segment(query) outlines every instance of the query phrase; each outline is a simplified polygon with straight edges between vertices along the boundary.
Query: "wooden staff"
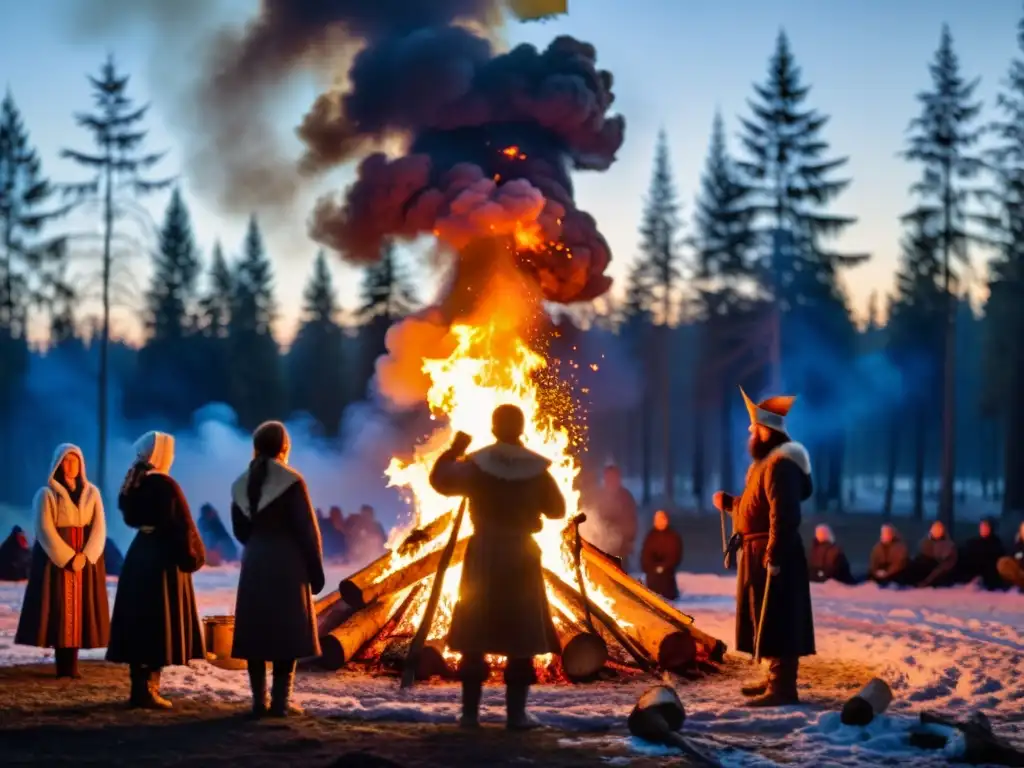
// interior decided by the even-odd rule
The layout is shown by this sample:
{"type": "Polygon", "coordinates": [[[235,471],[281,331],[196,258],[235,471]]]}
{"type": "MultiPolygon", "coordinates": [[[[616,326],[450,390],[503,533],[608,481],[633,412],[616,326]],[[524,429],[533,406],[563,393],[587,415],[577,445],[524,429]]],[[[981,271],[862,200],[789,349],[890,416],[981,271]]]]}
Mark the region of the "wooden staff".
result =
{"type": "Polygon", "coordinates": [[[429,599],[422,620],[408,652],[402,673],[401,688],[406,689],[412,686],[415,681],[419,658],[431,627],[441,595],[445,575],[455,550],[462,521],[468,500],[464,497],[459,507],[452,527],[452,531],[443,553],[435,575],[429,599]]]}

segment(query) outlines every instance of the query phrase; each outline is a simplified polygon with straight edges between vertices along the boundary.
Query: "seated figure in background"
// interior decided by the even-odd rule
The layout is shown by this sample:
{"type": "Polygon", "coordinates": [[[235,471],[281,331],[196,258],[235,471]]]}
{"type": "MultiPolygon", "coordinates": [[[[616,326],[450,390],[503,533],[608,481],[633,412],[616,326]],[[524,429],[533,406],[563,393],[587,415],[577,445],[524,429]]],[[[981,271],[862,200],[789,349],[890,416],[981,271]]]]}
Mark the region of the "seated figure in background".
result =
{"type": "Polygon", "coordinates": [[[683,541],[679,533],[671,527],[669,516],[665,510],[658,510],[653,516],[653,527],[644,540],[641,553],[641,566],[644,572],[646,587],[669,600],[677,599],[679,595],[676,573],[681,563],[684,550],[683,541]]]}
{"type": "Polygon", "coordinates": [[[881,586],[885,586],[889,584],[902,584],[906,576],[909,563],[909,552],[899,533],[893,525],[886,523],[881,526],[880,538],[871,551],[869,569],[869,578],[881,586]]]}
{"type": "Polygon", "coordinates": [[[979,578],[983,587],[988,590],[997,590],[1006,588],[998,570],[998,562],[1006,553],[1006,549],[996,530],[996,523],[993,518],[987,517],[979,522],[979,533],[964,544],[959,553],[958,558],[959,581],[967,583],[979,578]]]}
{"type": "Polygon", "coordinates": [[[217,511],[213,506],[207,503],[201,506],[199,518],[196,523],[206,549],[206,561],[208,565],[216,566],[221,564],[237,562],[239,558],[237,546],[221,520],[217,511]]]}
{"type": "Polygon", "coordinates": [[[812,582],[823,583],[830,580],[834,580],[844,584],[854,584],[848,560],[841,547],[835,541],[835,537],[829,525],[821,524],[815,528],[815,539],[810,550],[808,561],[808,576],[812,582]]]}
{"type": "Polygon", "coordinates": [[[0,545],[0,581],[23,581],[29,578],[32,558],[32,554],[26,535],[20,526],[14,525],[8,537],[0,545]]]}
{"type": "Polygon", "coordinates": [[[1015,586],[1024,593],[1024,521],[1019,528],[1010,554],[1000,559],[997,566],[999,574],[1007,586],[1015,586]]]}
{"type": "Polygon", "coordinates": [[[958,554],[956,545],[949,535],[944,524],[936,520],[931,527],[929,533],[921,543],[918,553],[910,564],[907,582],[918,587],[933,587],[952,586],[955,582],[958,554]]]}
{"type": "Polygon", "coordinates": [[[342,559],[348,554],[347,539],[345,532],[346,520],[340,506],[331,506],[326,521],[318,516],[321,523],[321,530],[323,542],[324,557],[342,559]]]}

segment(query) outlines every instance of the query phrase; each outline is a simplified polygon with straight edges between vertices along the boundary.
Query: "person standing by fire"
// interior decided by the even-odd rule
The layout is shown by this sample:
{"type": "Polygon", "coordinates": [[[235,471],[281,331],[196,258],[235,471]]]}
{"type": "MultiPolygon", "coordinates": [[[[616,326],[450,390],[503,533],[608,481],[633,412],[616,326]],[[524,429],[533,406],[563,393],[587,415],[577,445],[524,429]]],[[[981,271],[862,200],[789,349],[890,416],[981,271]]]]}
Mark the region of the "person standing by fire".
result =
{"type": "Polygon", "coordinates": [[[273,420],[260,425],[253,434],[254,455],[247,470],[231,485],[232,521],[235,536],[244,548],[236,598],[232,657],[247,660],[252,694],[252,713],[258,717],[268,713],[278,718],[302,711],[290,704],[297,660],[321,655],[312,596],[323,589],[325,582],[320,531],[303,477],[288,465],[291,443],[285,425],[273,420]],[[269,710],[266,699],[266,662],[273,662],[273,679],[269,710]]]}
{"type": "Polygon", "coordinates": [[[63,443],[56,449],[47,483],[35,495],[36,538],[31,569],[15,639],[16,644],[55,649],[56,676],[60,678],[79,678],[78,657],[79,649],[105,648],[109,638],[109,609],[103,553],[106,542],[106,524],[103,504],[99,490],[87,480],[83,455],[79,447],[63,443]]]}
{"type": "Polygon", "coordinates": [[[729,560],[739,552],[737,585],[736,649],[770,661],[767,680],[741,689],[751,706],[775,706],[799,703],[797,684],[799,658],[816,652],[807,557],[799,530],[801,519],[801,502],[810,497],[813,488],[809,454],[804,447],[790,438],[784,421],[796,397],[779,395],[756,404],[740,389],[750,417],[749,449],[752,459],[743,494],[737,498],[721,490],[714,494],[714,507],[732,516],[734,534],[728,550],[729,560]]]}
{"type": "Polygon", "coordinates": [[[118,500],[125,524],[138,531],[127,551],[117,589],[111,625],[111,636],[106,656],[107,661],[129,665],[130,685],[129,703],[131,707],[159,710],[172,708],[171,702],[160,695],[161,668],[172,665],[186,666],[191,660],[205,659],[205,649],[191,574],[199,570],[205,563],[205,549],[182,489],[170,475],[175,445],[173,435],[155,431],[144,434],[135,444],[136,459],[125,477],[118,500]]]}
{"type": "Polygon", "coordinates": [[[529,687],[537,681],[532,657],[561,651],[550,613],[541,563],[541,551],[532,535],[542,530],[543,518],[562,519],[566,512],[565,501],[549,469],[551,462],[521,445],[526,420],[522,411],[514,405],[501,405],[492,414],[492,431],[497,442],[466,456],[471,437],[460,432],[431,469],[430,484],[442,496],[467,496],[473,533],[467,546],[459,592],[447,640],[448,648],[461,654],[458,673],[462,682],[462,727],[476,728],[483,684],[489,675],[485,655],[503,655],[508,659],[504,675],[506,685],[507,729],[524,730],[538,725],[526,710],[529,687]]]}

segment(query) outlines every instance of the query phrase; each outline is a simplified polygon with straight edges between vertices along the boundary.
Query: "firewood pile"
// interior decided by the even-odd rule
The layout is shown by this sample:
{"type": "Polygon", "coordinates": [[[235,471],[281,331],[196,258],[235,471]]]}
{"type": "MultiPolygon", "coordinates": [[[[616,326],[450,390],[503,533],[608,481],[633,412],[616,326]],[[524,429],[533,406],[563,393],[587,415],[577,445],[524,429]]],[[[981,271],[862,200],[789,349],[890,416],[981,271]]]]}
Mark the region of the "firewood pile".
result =
{"type": "MultiPolygon", "coordinates": [[[[725,643],[699,630],[692,619],[624,572],[618,560],[581,539],[580,556],[586,583],[582,589],[551,570],[545,570],[549,601],[562,649],[560,656],[538,658],[540,680],[579,682],[666,671],[685,676],[697,676],[716,670],[726,651],[725,643]],[[593,592],[604,598],[596,601],[593,592]]],[[[424,601],[436,573],[452,515],[448,514],[411,533],[399,546],[342,581],[337,590],[318,600],[315,607],[322,650],[318,665],[331,671],[355,664],[384,673],[401,674],[416,627],[409,631],[408,620],[424,601]]],[[[417,656],[415,679],[453,678],[456,656],[445,651],[443,640],[433,638],[417,656]]],[[[450,567],[462,564],[468,538],[457,543],[450,567]]],[[[500,668],[501,661],[495,661],[492,672],[500,668]]]]}

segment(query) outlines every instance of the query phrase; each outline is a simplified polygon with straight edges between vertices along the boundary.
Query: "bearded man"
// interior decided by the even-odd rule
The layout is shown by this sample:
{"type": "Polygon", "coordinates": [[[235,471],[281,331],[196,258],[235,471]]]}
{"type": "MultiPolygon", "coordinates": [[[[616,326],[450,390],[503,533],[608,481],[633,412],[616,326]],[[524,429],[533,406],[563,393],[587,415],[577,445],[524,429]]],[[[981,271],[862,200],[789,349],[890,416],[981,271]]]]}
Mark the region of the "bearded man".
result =
{"type": "Polygon", "coordinates": [[[712,499],[716,508],[731,515],[734,534],[729,547],[730,556],[739,553],[737,581],[736,649],[770,661],[767,679],[741,689],[750,706],[766,707],[798,704],[797,682],[799,657],[816,654],[807,557],[800,534],[801,502],[810,497],[813,488],[809,455],[804,447],[790,438],[784,421],[796,397],[779,395],[756,404],[740,389],[750,417],[749,451],[753,460],[747,474],[745,490],[738,498],[719,490],[712,499]]]}

